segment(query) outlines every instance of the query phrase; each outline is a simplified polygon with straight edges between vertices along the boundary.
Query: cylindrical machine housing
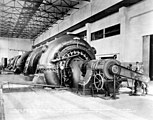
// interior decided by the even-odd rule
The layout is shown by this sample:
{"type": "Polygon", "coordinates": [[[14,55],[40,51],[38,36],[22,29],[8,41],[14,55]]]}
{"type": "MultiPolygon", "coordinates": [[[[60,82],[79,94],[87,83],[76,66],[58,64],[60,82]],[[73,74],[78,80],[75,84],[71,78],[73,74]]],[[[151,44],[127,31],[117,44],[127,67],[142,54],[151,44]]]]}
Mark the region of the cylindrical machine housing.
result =
{"type": "Polygon", "coordinates": [[[45,53],[41,56],[39,63],[40,66],[42,66],[47,69],[48,67],[54,69],[56,69],[56,71],[50,70],[45,70],[44,72],[46,80],[47,83],[50,84],[57,85],[61,84],[61,79],[64,75],[65,79],[69,78],[69,80],[71,79],[73,85],[71,86],[75,86],[79,81],[80,71],[80,67],[81,61],[95,59],[95,54],[93,48],[85,41],[74,35],[65,35],[50,42],[49,47],[45,53]],[[63,74],[60,73],[63,72],[63,74]],[[74,64],[75,62],[76,64],[74,64]],[[75,65],[75,67],[73,66],[75,65]]]}
{"type": "Polygon", "coordinates": [[[27,75],[31,74],[35,74],[37,67],[37,65],[42,54],[44,52],[43,47],[42,45],[41,47],[34,49],[29,55],[26,61],[24,69],[24,73],[27,75]]]}
{"type": "Polygon", "coordinates": [[[23,71],[25,64],[26,61],[28,57],[31,52],[32,51],[27,51],[29,52],[25,52],[24,55],[23,53],[17,62],[16,67],[15,73],[20,74],[22,71],[23,73],[23,71]]]}

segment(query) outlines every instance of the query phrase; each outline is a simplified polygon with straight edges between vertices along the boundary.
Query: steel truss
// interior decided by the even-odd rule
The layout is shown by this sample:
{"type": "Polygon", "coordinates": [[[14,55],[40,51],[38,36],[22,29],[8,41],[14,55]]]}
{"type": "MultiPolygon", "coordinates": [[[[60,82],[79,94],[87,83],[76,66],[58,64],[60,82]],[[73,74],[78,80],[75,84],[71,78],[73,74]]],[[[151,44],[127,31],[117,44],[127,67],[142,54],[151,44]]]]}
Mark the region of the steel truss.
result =
{"type": "Polygon", "coordinates": [[[70,10],[77,9],[76,5],[80,4],[80,2],[85,1],[89,2],[91,0],[0,0],[0,37],[17,38],[30,39],[34,39],[39,35],[44,32],[55,24],[56,24],[58,20],[64,20],[65,17],[70,15],[71,14],[70,10]]]}

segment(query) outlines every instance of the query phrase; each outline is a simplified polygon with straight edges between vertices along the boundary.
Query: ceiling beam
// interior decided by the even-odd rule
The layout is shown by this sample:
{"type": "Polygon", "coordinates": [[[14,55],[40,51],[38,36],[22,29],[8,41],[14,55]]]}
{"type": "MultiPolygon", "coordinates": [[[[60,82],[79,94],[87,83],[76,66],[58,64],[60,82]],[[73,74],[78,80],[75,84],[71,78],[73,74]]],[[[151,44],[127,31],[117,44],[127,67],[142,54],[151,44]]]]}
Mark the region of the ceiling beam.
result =
{"type": "Polygon", "coordinates": [[[71,0],[69,1],[79,2],[83,1],[90,2],[90,0],[71,0]]]}
{"type": "Polygon", "coordinates": [[[41,11],[52,14],[58,14],[61,15],[59,14],[65,15],[63,14],[67,15],[71,15],[70,14],[63,12],[56,12],[44,10],[41,10],[41,11]]]}
{"type": "MultiPolygon", "coordinates": [[[[26,25],[27,27],[28,22],[30,21],[32,17],[35,13],[37,9],[38,9],[41,4],[42,3],[39,3],[34,5],[35,6],[33,10],[33,12],[32,10],[30,15],[29,13],[29,18],[27,18],[24,24],[21,28],[20,31],[17,36],[19,36],[22,32],[24,29],[26,25]]],[[[16,23],[17,27],[19,22],[20,17],[19,16],[18,22],[16,23]]],[[[43,2],[43,0],[38,0],[41,2],[43,2]]]]}

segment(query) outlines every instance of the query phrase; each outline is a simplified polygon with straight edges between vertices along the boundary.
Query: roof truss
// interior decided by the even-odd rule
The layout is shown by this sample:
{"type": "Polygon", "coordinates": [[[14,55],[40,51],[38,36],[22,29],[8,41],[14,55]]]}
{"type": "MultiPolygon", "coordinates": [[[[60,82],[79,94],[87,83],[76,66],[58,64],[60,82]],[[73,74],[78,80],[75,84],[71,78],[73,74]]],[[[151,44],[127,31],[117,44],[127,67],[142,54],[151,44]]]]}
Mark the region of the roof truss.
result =
{"type": "Polygon", "coordinates": [[[58,20],[64,20],[65,16],[66,16],[70,15],[69,11],[73,9],[80,9],[76,7],[76,5],[83,1],[87,1],[89,2],[91,0],[1,0],[0,3],[0,37],[22,38],[33,39],[35,38],[54,24],[56,24],[58,20]]]}

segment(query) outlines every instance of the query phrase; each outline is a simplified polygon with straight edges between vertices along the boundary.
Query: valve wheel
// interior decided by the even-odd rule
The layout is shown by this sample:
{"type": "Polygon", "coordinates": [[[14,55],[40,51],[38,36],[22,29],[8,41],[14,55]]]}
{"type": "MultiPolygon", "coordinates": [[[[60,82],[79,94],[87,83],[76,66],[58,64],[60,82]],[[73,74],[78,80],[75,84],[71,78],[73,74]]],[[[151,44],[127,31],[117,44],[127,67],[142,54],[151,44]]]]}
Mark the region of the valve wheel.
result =
{"type": "Polygon", "coordinates": [[[99,73],[97,74],[96,74],[93,76],[94,78],[93,77],[94,81],[94,85],[97,90],[99,90],[103,89],[104,83],[104,77],[99,73]]]}

